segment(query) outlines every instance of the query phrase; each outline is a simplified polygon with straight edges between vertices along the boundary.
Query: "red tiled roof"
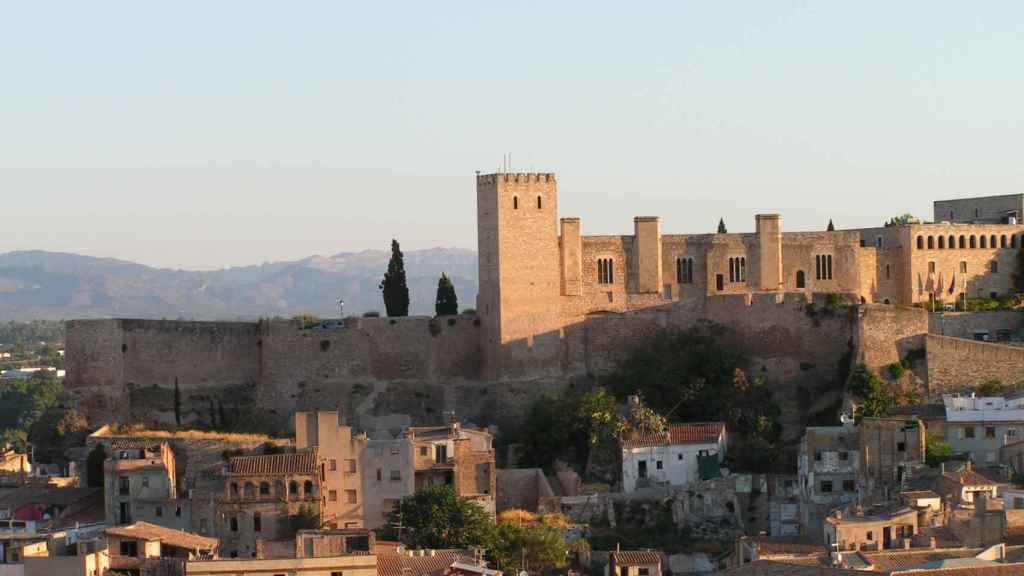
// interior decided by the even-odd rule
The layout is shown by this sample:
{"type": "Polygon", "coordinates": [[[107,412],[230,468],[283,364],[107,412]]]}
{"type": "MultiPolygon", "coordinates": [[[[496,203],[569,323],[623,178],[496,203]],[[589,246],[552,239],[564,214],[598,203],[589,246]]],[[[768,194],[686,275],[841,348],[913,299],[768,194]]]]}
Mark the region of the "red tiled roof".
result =
{"type": "Polygon", "coordinates": [[[998,483],[973,470],[964,469],[954,472],[947,472],[943,475],[949,479],[962,485],[967,486],[987,485],[990,486],[998,483]]]}
{"type": "Polygon", "coordinates": [[[784,561],[759,560],[728,569],[720,573],[724,576],[865,576],[872,573],[857,570],[836,568],[818,565],[803,565],[784,561]]]}
{"type": "Polygon", "coordinates": [[[624,551],[612,552],[611,555],[617,566],[636,566],[660,564],[661,558],[658,552],[647,550],[639,551],[624,551]]]}
{"type": "Polygon", "coordinates": [[[126,526],[105,529],[104,533],[111,536],[148,541],[160,541],[162,545],[195,550],[211,550],[217,547],[217,539],[204,537],[188,532],[168,528],[140,521],[126,526]]]}
{"type": "Polygon", "coordinates": [[[230,459],[230,475],[263,475],[286,474],[298,474],[315,475],[317,464],[317,453],[315,449],[307,451],[281,454],[234,457],[230,459]]]}
{"type": "Polygon", "coordinates": [[[694,444],[716,444],[726,425],[722,422],[708,422],[706,423],[692,423],[672,425],[665,432],[654,434],[640,434],[623,441],[623,448],[635,448],[671,445],[694,444]]]}
{"type": "Polygon", "coordinates": [[[448,568],[459,558],[458,550],[435,550],[432,557],[430,551],[424,551],[422,556],[418,555],[420,551],[412,551],[404,553],[381,553],[377,555],[377,576],[421,576],[448,568]]]}

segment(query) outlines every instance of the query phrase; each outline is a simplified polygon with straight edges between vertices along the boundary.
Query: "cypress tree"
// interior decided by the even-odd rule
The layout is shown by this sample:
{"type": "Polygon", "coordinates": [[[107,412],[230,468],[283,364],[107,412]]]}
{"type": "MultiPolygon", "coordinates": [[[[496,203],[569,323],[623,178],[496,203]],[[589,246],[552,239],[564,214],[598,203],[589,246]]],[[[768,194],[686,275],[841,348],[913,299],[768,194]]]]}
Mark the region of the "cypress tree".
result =
{"type": "Polygon", "coordinates": [[[449,277],[443,272],[438,282],[435,306],[435,311],[437,316],[448,315],[454,315],[458,313],[458,304],[454,286],[449,277]]]}
{"type": "Polygon", "coordinates": [[[835,231],[835,228],[832,220],[831,217],[828,223],[827,230],[827,231],[831,231],[829,232],[835,231]]]}
{"type": "Polygon", "coordinates": [[[409,294],[404,267],[404,260],[398,241],[393,239],[391,246],[392,254],[388,265],[388,269],[380,285],[388,317],[401,317],[408,316],[409,304],[409,294]]]}
{"type": "Polygon", "coordinates": [[[724,222],[724,218],[720,218],[720,221],[718,225],[717,232],[718,233],[722,234],[727,233],[727,230],[724,222]]]}

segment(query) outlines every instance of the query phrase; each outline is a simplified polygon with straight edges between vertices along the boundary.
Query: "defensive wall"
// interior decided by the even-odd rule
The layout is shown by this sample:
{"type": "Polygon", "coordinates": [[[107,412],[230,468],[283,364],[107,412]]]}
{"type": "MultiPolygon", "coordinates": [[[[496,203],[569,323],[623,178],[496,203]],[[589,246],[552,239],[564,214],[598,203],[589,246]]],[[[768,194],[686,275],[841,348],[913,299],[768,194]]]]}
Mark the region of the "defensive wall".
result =
{"type": "Polygon", "coordinates": [[[1004,384],[1011,385],[1024,382],[1024,348],[986,342],[982,342],[933,334],[927,334],[926,339],[928,378],[928,393],[934,394],[970,386],[976,386],[995,378],[1004,384]]]}
{"type": "Polygon", "coordinates": [[[1004,337],[1008,337],[1015,345],[1020,345],[1024,337],[1024,312],[1017,310],[999,310],[980,312],[947,312],[940,314],[931,314],[929,318],[929,333],[959,338],[974,339],[976,334],[984,334],[996,342],[1004,337]]]}
{"type": "MultiPolygon", "coordinates": [[[[660,329],[684,328],[704,319],[723,325],[728,344],[743,348],[751,359],[751,368],[770,384],[793,391],[799,386],[817,405],[790,405],[794,414],[832,404],[841,394],[842,380],[837,367],[852,354],[875,367],[893,361],[913,345],[906,342],[928,330],[924,310],[875,305],[829,306],[821,294],[810,307],[804,293],[752,293],[694,299],[631,312],[590,314],[581,323],[505,345],[516,350],[514,370],[498,378],[484,378],[482,365],[485,319],[475,316],[388,318],[354,318],[305,328],[295,320],[266,320],[258,322],[193,322],[141,320],[80,320],[67,323],[67,388],[94,421],[139,422],[157,426],[287,429],[293,410],[330,407],[341,410],[352,425],[370,429],[400,429],[403,425],[441,423],[447,410],[476,425],[514,423],[537,394],[559,390],[571,380],[604,375],[660,329]]],[[[795,401],[795,395],[783,393],[783,402],[795,401]]]]}

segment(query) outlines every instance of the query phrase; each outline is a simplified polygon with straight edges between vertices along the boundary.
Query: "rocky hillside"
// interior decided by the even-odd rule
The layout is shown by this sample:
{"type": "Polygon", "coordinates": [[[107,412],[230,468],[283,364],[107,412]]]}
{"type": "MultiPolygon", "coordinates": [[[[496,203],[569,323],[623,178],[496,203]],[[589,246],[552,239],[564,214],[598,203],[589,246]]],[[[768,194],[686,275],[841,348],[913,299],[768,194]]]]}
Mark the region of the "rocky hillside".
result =
{"type": "MultiPolygon", "coordinates": [[[[387,266],[390,252],[375,250],[356,252],[202,272],[153,268],[121,260],[39,251],[22,251],[0,254],[0,320],[59,319],[109,317],[215,319],[242,319],[310,313],[324,317],[337,317],[339,297],[345,299],[345,315],[384,309],[378,284],[387,266]]],[[[474,307],[477,290],[477,253],[462,249],[434,248],[404,252],[413,314],[433,314],[436,283],[442,271],[452,277],[461,308],[474,307]]]]}

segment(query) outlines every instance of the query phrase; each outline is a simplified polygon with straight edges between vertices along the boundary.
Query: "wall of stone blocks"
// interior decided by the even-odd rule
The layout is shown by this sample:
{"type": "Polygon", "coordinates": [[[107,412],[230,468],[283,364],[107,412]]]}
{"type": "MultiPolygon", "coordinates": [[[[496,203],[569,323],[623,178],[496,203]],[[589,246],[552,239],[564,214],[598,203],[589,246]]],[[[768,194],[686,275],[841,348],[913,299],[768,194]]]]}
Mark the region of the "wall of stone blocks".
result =
{"type": "Polygon", "coordinates": [[[929,333],[959,338],[973,339],[975,332],[982,331],[987,332],[994,341],[998,331],[1004,330],[1009,331],[1012,337],[1020,339],[1024,330],[1024,312],[1017,310],[1002,310],[985,312],[932,314],[929,318],[929,333]]]}
{"type": "Polygon", "coordinates": [[[944,391],[977,386],[989,380],[996,379],[1008,386],[1024,382],[1024,348],[929,334],[926,338],[929,393],[940,393],[944,391]]]}

